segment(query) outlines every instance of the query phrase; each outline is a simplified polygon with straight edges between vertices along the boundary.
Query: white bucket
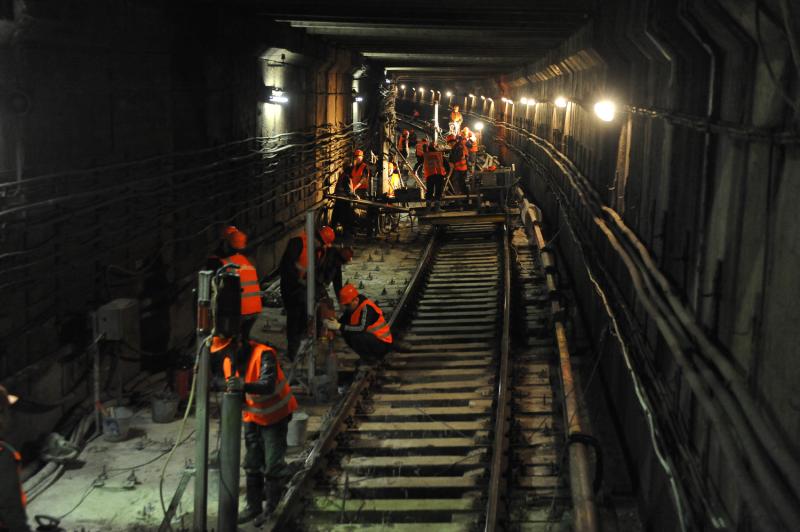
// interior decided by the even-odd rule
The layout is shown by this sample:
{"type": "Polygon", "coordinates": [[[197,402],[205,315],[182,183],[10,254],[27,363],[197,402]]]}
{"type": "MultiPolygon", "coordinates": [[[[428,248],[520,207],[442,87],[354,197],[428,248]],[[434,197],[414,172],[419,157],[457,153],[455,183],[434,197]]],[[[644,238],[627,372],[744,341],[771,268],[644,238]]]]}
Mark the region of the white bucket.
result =
{"type": "Polygon", "coordinates": [[[125,440],[128,436],[130,428],[131,421],[134,414],[133,411],[125,407],[108,407],[106,410],[107,416],[103,416],[102,422],[103,424],[103,436],[106,441],[117,442],[125,440]]]}
{"type": "Polygon", "coordinates": [[[288,426],[287,437],[287,445],[291,447],[303,446],[305,443],[307,431],[307,427],[309,416],[303,412],[295,412],[288,426]]]}

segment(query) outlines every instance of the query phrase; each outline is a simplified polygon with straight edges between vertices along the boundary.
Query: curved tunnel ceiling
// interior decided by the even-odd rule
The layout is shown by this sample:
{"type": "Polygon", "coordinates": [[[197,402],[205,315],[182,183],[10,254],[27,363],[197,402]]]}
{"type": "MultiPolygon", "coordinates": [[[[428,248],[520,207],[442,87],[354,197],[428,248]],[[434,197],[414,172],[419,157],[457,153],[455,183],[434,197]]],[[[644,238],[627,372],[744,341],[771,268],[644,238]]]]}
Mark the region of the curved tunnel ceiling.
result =
{"type": "Polygon", "coordinates": [[[559,44],[590,18],[592,1],[586,0],[537,1],[499,0],[490,2],[469,0],[436,2],[423,2],[418,0],[387,2],[363,2],[355,8],[342,3],[301,0],[278,5],[259,6],[260,13],[357,52],[383,66],[399,81],[415,82],[434,79],[467,80],[498,76],[511,71],[523,64],[534,61],[559,44]]]}

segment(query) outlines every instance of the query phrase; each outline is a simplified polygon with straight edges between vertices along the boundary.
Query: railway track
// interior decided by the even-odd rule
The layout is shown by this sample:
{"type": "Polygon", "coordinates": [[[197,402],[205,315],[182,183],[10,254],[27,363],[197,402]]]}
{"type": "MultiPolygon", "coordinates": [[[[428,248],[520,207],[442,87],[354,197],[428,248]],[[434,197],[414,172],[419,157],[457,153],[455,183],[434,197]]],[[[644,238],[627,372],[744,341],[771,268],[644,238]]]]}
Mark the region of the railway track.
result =
{"type": "MultiPolygon", "coordinates": [[[[551,387],[552,343],[544,339],[547,331],[516,361],[510,360],[511,271],[519,271],[519,256],[514,256],[518,266],[512,269],[506,225],[477,223],[449,226],[439,232],[429,246],[417,276],[408,287],[392,319],[404,324],[404,339],[412,348],[410,352],[389,354],[382,369],[362,371],[316,443],[302,472],[296,477],[267,527],[272,530],[326,530],[464,531],[509,529],[542,530],[549,526],[555,497],[560,495],[557,449],[558,442],[551,387]],[[517,504],[531,505],[529,512],[514,511],[517,504]]],[[[529,275],[514,288],[533,295],[534,319],[543,318],[547,295],[542,296],[543,276],[529,275]]]]}

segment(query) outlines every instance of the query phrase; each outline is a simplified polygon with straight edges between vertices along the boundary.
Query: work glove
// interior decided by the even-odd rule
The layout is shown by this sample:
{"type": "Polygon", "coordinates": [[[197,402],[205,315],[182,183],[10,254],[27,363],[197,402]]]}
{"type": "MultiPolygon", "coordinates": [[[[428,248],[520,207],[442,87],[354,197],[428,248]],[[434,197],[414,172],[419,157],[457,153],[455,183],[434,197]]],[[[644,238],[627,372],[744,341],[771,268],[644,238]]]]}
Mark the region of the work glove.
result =
{"type": "Polygon", "coordinates": [[[341,326],[341,324],[336,320],[328,318],[329,319],[324,319],[323,322],[326,328],[330,330],[339,330],[341,326]]]}
{"type": "Polygon", "coordinates": [[[231,376],[226,382],[226,392],[243,392],[244,388],[244,381],[239,377],[231,376]]]}

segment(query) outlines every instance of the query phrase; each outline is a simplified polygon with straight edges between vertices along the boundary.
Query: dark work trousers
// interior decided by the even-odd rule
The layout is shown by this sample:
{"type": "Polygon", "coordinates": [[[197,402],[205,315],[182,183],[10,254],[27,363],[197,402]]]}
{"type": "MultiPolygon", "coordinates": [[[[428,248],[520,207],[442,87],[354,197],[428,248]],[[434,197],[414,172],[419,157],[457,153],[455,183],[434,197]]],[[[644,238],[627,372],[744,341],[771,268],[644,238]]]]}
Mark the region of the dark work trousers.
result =
{"type": "Polygon", "coordinates": [[[373,334],[366,332],[359,332],[355,333],[347,332],[343,332],[343,337],[348,346],[360,356],[361,362],[365,364],[374,365],[381,362],[385,356],[392,348],[392,344],[381,341],[373,334]]]}
{"type": "Polygon", "coordinates": [[[452,182],[455,184],[456,191],[458,194],[467,195],[467,202],[469,202],[469,190],[467,186],[466,181],[467,171],[454,170],[451,177],[452,182]]]}
{"type": "Polygon", "coordinates": [[[294,361],[296,357],[299,346],[303,338],[307,333],[307,321],[306,292],[299,290],[295,292],[294,297],[284,301],[286,313],[287,353],[289,360],[294,361]]]}
{"type": "Polygon", "coordinates": [[[333,211],[330,223],[334,229],[337,224],[341,224],[345,236],[352,235],[354,232],[354,226],[355,218],[352,205],[348,202],[341,200],[336,200],[334,204],[333,211]]]}
{"type": "Polygon", "coordinates": [[[285,459],[287,445],[286,440],[289,422],[292,416],[291,415],[280,422],[266,426],[251,422],[244,423],[246,452],[244,462],[244,469],[248,476],[262,475],[268,480],[280,480],[285,478],[289,472],[285,459]]]}
{"type": "Polygon", "coordinates": [[[444,176],[436,174],[429,176],[426,180],[426,185],[427,189],[425,195],[426,205],[429,205],[432,200],[437,204],[441,200],[442,192],[443,192],[444,176]]]}

